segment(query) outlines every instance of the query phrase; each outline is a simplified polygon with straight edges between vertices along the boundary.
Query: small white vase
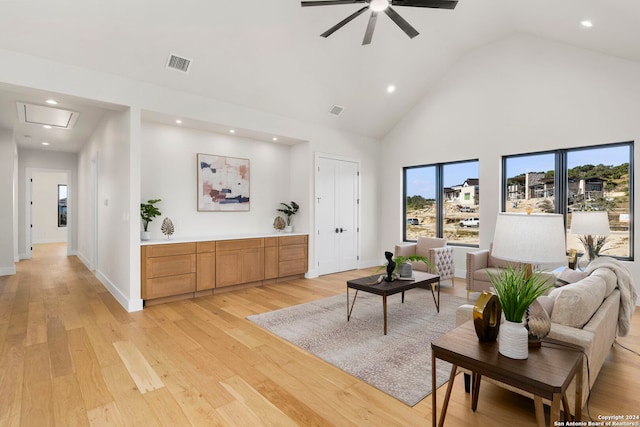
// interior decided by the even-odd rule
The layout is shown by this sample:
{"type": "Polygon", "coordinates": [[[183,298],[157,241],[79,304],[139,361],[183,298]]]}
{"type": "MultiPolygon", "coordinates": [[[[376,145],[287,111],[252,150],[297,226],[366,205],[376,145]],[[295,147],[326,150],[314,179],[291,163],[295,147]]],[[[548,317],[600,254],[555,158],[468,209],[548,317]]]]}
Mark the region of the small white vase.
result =
{"type": "Polygon", "coordinates": [[[499,348],[499,353],[507,357],[514,359],[528,359],[528,332],[523,323],[518,323],[505,320],[503,324],[500,326],[498,338],[499,348]]]}
{"type": "Polygon", "coordinates": [[[288,233],[292,232],[293,230],[293,226],[287,225],[289,226],[285,226],[284,231],[288,233]]]}
{"type": "Polygon", "coordinates": [[[144,232],[141,232],[141,239],[142,241],[146,241],[151,240],[151,232],[146,231],[142,231],[144,232]]]}

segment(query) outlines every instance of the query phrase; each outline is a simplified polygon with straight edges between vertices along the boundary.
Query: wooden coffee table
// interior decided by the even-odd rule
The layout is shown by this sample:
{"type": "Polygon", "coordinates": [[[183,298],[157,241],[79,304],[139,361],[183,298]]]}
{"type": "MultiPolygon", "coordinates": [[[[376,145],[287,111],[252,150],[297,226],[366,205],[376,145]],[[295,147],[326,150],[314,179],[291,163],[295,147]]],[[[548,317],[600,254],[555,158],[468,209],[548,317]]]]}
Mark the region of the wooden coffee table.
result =
{"type": "Polygon", "coordinates": [[[432,396],[433,410],[432,419],[434,427],[443,425],[458,365],[473,372],[471,408],[475,411],[477,407],[481,377],[486,376],[533,394],[537,424],[541,427],[545,425],[545,418],[542,399],[551,400],[551,410],[549,426],[553,426],[555,421],[559,420],[561,399],[565,404],[565,414],[569,411],[565,393],[574,376],[576,376],[575,419],[581,421],[583,368],[583,357],[581,348],[566,344],[543,342],[541,347],[529,349],[528,359],[524,360],[511,359],[499,354],[497,342],[479,342],[472,321],[470,321],[432,341],[432,396]],[[436,358],[450,362],[453,366],[451,372],[439,423],[437,425],[436,382],[436,358]]]}
{"type": "Polygon", "coordinates": [[[349,322],[357,296],[358,291],[362,291],[382,296],[383,300],[384,334],[387,335],[387,296],[399,293],[402,293],[402,303],[404,303],[404,292],[411,289],[428,286],[431,291],[433,297],[437,312],[439,312],[440,291],[440,276],[433,274],[418,271],[414,271],[412,280],[397,280],[390,282],[382,281],[378,283],[377,280],[381,275],[376,275],[347,281],[347,320],[349,322]],[[356,291],[353,302],[350,302],[349,289],[355,289],[356,291]],[[437,283],[437,298],[433,287],[437,283]]]}

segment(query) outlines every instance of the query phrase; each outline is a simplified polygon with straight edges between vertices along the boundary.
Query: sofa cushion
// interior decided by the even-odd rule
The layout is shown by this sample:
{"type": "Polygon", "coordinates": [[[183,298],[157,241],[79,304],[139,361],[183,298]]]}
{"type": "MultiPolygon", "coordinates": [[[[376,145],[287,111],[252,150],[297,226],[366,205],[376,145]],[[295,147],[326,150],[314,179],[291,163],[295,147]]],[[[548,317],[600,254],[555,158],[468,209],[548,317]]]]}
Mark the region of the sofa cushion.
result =
{"type": "Polygon", "coordinates": [[[605,281],[601,277],[595,276],[588,276],[582,280],[553,290],[549,294],[550,297],[555,298],[555,301],[551,316],[551,322],[578,328],[582,328],[589,320],[600,306],[605,297],[606,287],[605,281]]]}
{"type": "Polygon", "coordinates": [[[416,255],[427,257],[429,256],[429,249],[438,247],[442,247],[446,245],[447,239],[445,238],[440,238],[424,237],[420,236],[417,240],[416,251],[415,250],[416,255]]]}
{"type": "Polygon", "coordinates": [[[551,317],[555,303],[555,298],[551,296],[547,295],[543,295],[539,297],[538,296],[537,300],[547,313],[550,317],[551,317]]]}
{"type": "Polygon", "coordinates": [[[556,282],[556,286],[563,286],[568,284],[575,283],[587,277],[588,275],[586,272],[575,270],[568,268],[564,268],[557,278],[556,282]]]}
{"type": "Polygon", "coordinates": [[[617,278],[614,272],[608,268],[598,268],[592,272],[591,276],[597,277],[601,277],[605,282],[606,286],[605,297],[607,297],[618,287],[617,282],[617,278]]]}
{"type": "Polygon", "coordinates": [[[497,276],[502,272],[504,272],[504,269],[498,268],[482,268],[484,269],[480,269],[473,272],[473,280],[478,281],[491,282],[489,274],[491,274],[495,276],[497,276]]]}

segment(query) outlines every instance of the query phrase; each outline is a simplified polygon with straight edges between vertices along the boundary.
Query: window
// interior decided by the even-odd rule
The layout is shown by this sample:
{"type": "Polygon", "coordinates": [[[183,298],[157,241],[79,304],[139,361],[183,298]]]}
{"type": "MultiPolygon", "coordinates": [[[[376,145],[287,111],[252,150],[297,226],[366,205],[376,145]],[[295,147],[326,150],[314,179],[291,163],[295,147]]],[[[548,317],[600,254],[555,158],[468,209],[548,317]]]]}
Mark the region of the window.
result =
{"type": "Polygon", "coordinates": [[[58,211],[57,209],[58,215],[58,227],[67,227],[67,185],[59,184],[58,187],[58,211]]]}
{"type": "Polygon", "coordinates": [[[601,254],[629,260],[633,259],[632,227],[633,209],[632,191],[633,177],[633,142],[519,155],[503,157],[503,211],[526,211],[529,207],[533,212],[561,213],[565,216],[567,227],[567,249],[574,249],[583,254],[584,249],[577,236],[570,232],[571,217],[572,211],[608,211],[611,233],[601,254]]]}
{"type": "Polygon", "coordinates": [[[446,237],[449,243],[474,246],[479,245],[479,197],[478,160],[466,161],[409,167],[404,168],[404,193],[405,197],[404,210],[404,241],[415,241],[419,236],[434,237],[446,237]]]}

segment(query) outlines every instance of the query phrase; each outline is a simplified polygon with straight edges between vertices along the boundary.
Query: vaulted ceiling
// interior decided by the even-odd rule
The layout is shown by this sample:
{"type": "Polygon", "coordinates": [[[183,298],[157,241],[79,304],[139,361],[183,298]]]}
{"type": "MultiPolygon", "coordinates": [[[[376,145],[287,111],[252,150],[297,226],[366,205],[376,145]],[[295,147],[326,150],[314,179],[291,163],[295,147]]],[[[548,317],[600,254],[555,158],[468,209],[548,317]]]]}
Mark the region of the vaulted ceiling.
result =
{"type": "Polygon", "coordinates": [[[382,138],[466,52],[516,33],[523,33],[640,62],[640,0],[460,0],[455,10],[394,7],[421,34],[410,40],[386,15],[379,16],[371,45],[361,45],[368,19],[366,12],[326,39],[318,35],[363,6],[360,4],[302,8],[297,0],[246,0],[242,1],[198,0],[173,1],[159,0],[114,0],[107,2],[71,0],[1,0],[0,5],[0,48],[148,82],[162,86],[289,117],[305,120],[376,138],[382,138]],[[188,74],[165,68],[170,53],[192,60],[188,74]],[[328,113],[333,104],[344,106],[344,112],[337,117],[328,113]],[[587,28],[581,25],[582,20],[592,20],[593,27],[587,28]],[[387,93],[388,85],[396,86],[395,92],[387,93]]]}

